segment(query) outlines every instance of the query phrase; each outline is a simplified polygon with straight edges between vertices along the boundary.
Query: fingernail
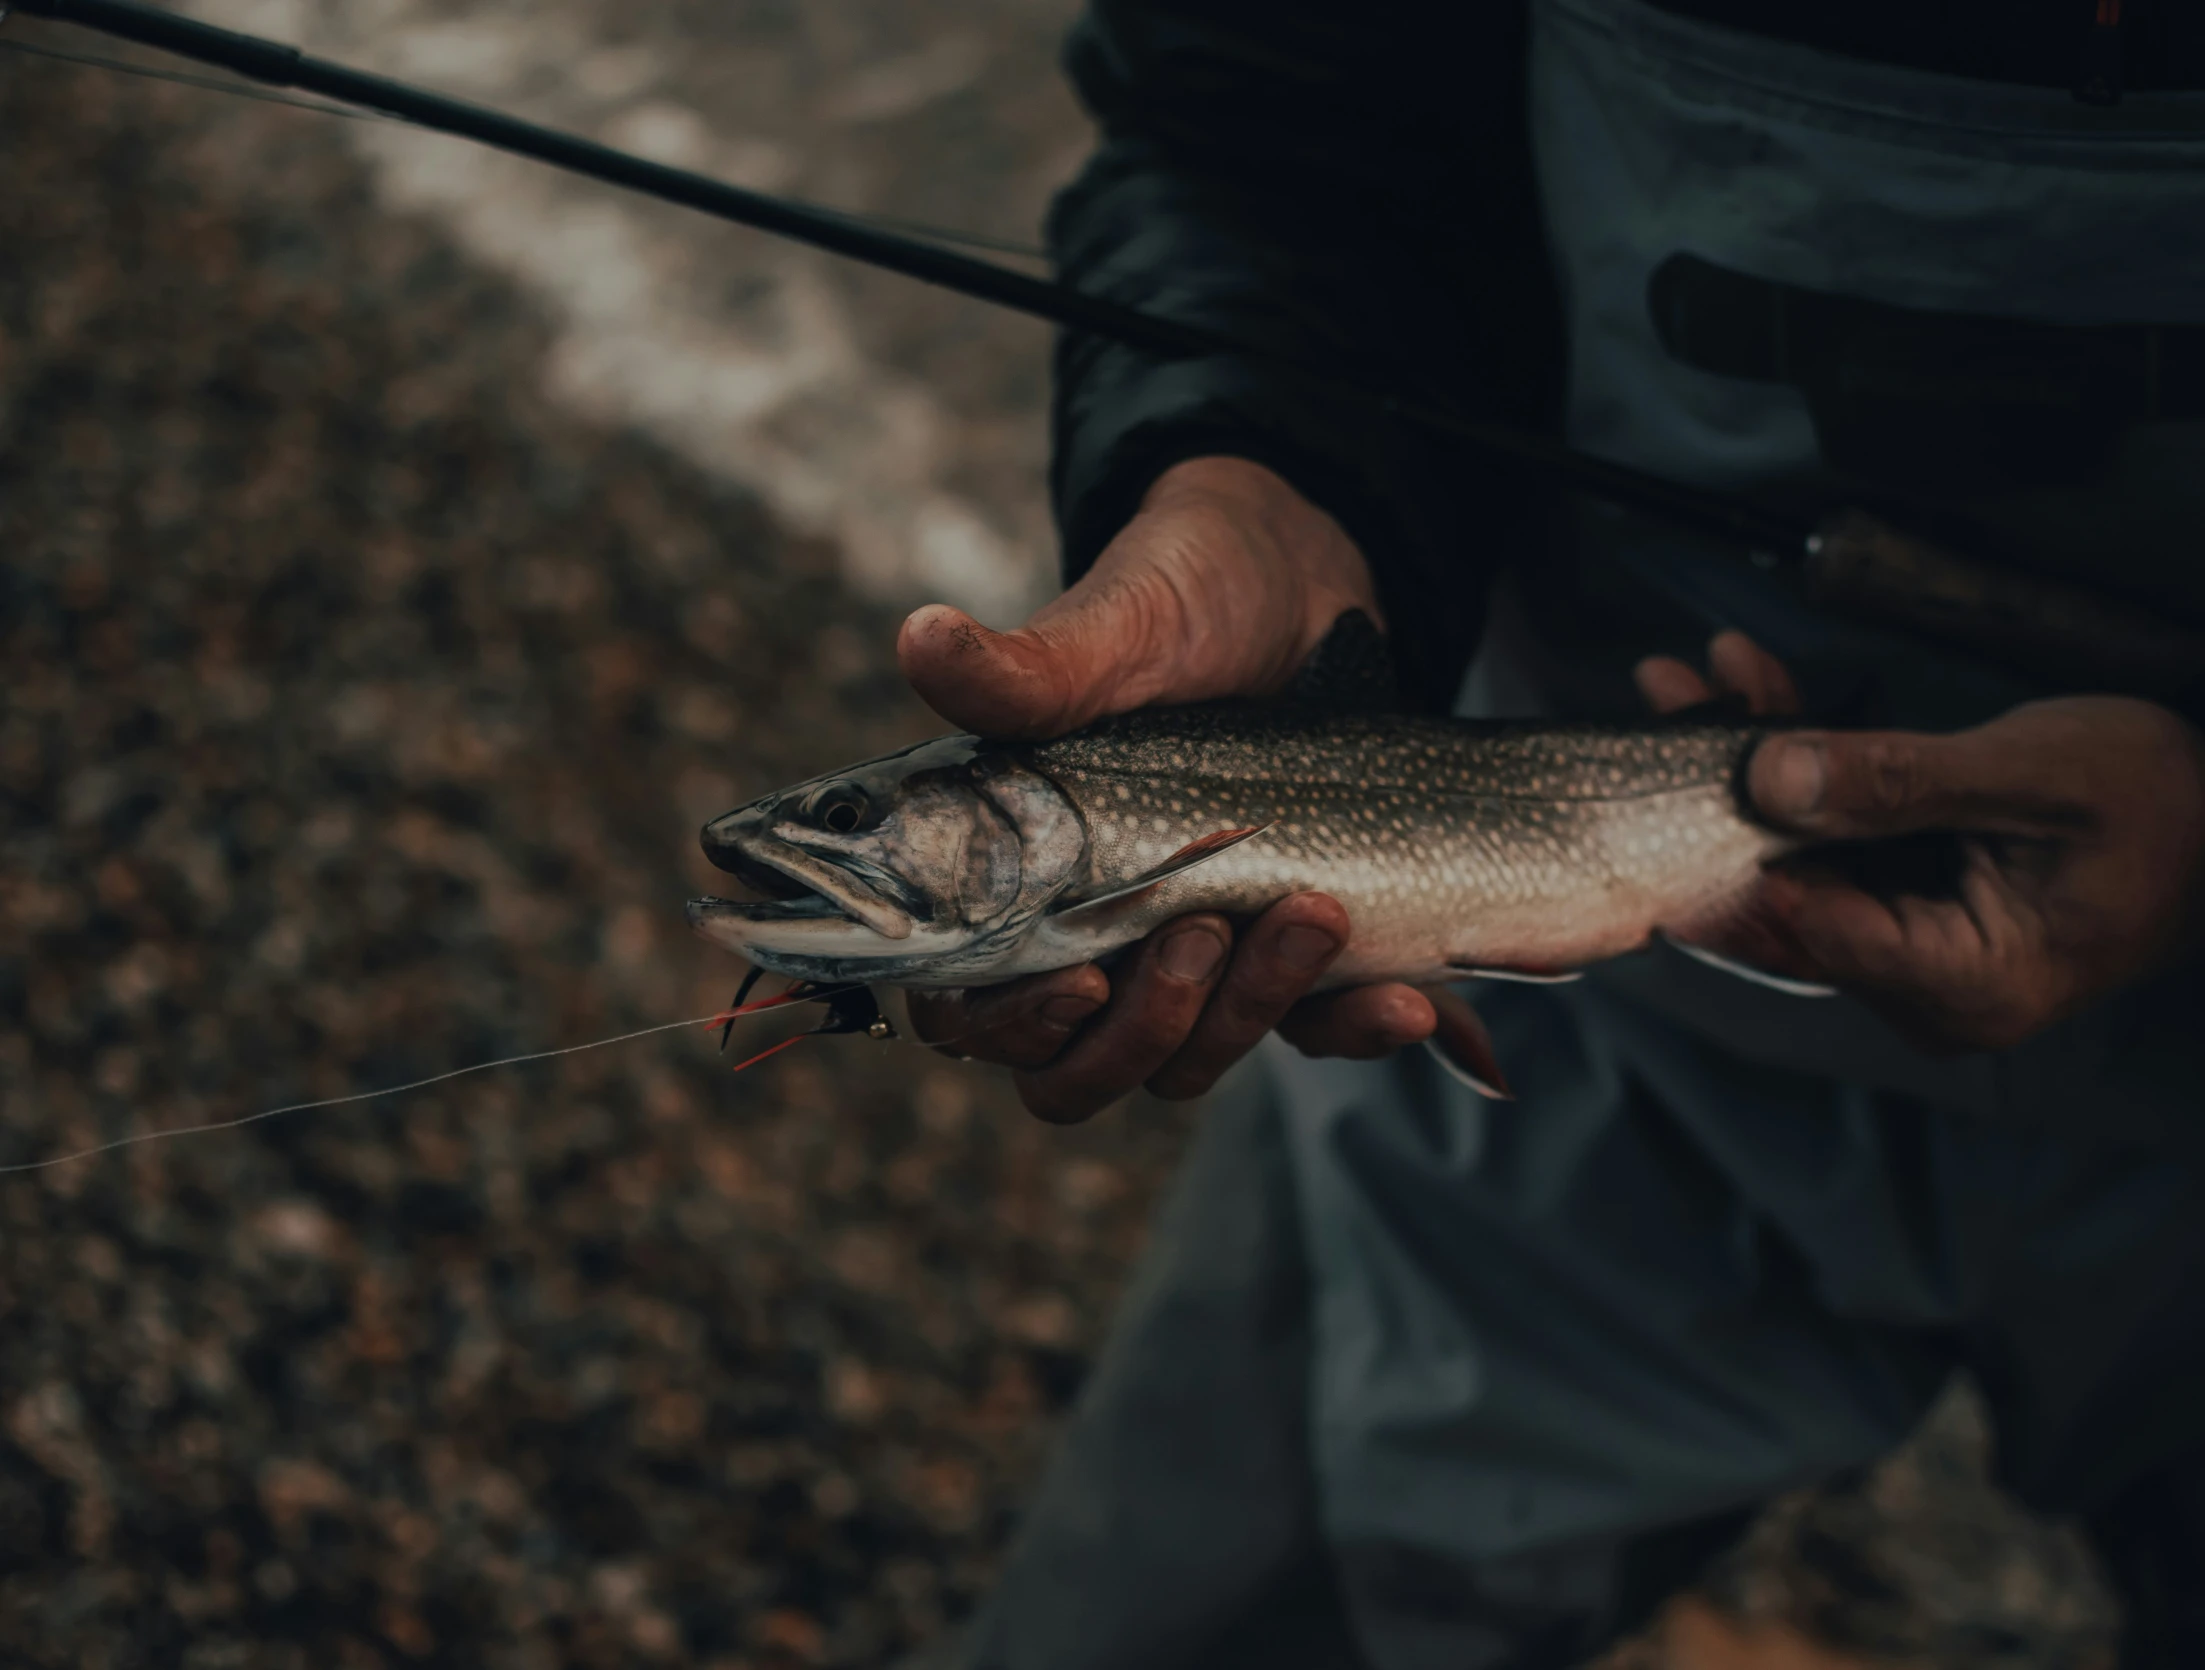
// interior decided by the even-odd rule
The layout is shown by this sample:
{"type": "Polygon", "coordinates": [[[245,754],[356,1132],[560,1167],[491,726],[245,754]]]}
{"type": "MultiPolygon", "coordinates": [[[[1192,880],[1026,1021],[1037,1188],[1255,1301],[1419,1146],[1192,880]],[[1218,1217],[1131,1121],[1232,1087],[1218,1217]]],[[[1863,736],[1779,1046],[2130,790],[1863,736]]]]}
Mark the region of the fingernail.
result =
{"type": "Polygon", "coordinates": [[[1177,979],[1193,983],[1206,981],[1215,973],[1225,954],[1225,944],[1214,932],[1190,928],[1167,938],[1160,954],[1160,965],[1165,973],[1177,979]]]}
{"type": "Polygon", "coordinates": [[[1308,973],[1320,969],[1339,949],[1340,942],[1336,936],[1322,929],[1305,925],[1296,925],[1283,930],[1277,943],[1277,953],[1281,961],[1297,972],[1308,973]]]}
{"type": "Polygon", "coordinates": [[[1083,1021],[1101,1006],[1091,998],[1067,994],[1053,997],[1042,1004],[1037,1012],[1040,1019],[1052,1027],[1067,1030],[1083,1021]]]}
{"type": "Polygon", "coordinates": [[[1818,743],[1798,739],[1776,738],[1763,745],[1768,754],[1755,775],[1760,789],[1756,797],[1761,810],[1777,817],[1801,817],[1818,811],[1825,785],[1824,748],[1818,743]]]}

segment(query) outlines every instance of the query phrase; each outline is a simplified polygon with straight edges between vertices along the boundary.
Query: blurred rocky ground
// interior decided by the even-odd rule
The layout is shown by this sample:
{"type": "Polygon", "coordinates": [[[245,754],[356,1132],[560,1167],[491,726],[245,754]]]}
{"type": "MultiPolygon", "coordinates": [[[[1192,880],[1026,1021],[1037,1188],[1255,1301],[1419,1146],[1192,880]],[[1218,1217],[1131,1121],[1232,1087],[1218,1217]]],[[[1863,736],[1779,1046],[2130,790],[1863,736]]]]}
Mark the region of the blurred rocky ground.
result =
{"type": "MultiPolygon", "coordinates": [[[[694,829],[746,794],[930,730],[891,669],[889,600],[938,589],[1002,610],[1040,582],[1043,337],[1025,324],[412,135],[0,52],[0,668],[0,1166],[712,1012],[734,972],[681,928],[680,899],[708,883],[694,829]]],[[[1056,1417],[1076,1389],[1186,1125],[1143,1103],[1071,1132],[1033,1124],[986,1074],[903,1047],[821,1040],[732,1078],[704,1035],[680,1033],[0,1179],[0,1659],[40,1667],[874,1666],[940,1641],[984,1586],[1056,1417]]],[[[1078,137],[1047,57],[1058,13],[1016,0],[969,0],[954,19],[846,0],[712,7],[329,5],[280,13],[218,0],[232,20],[749,179],[1019,238],[1078,137]]],[[[1783,1503],[1632,1662],[1700,1664],[1718,1639],[1768,1665],[1812,1636],[1853,1655],[1974,1670],[2097,1670],[2113,1625],[2082,1550],[1990,1494],[1964,1400],[1883,1469],[1783,1503]]],[[[81,50],[96,42],[14,18],[0,37],[81,50]]]]}
{"type": "MultiPolygon", "coordinates": [[[[680,457],[747,483],[788,526],[833,537],[849,579],[869,596],[943,596],[998,624],[1016,618],[1050,585],[1052,545],[1042,485],[1047,330],[1034,322],[511,158],[390,123],[353,123],[343,136],[365,159],[378,201],[428,216],[460,247],[521,287],[551,331],[536,374],[567,407],[643,429],[680,457]]],[[[1076,170],[1090,134],[1054,60],[1076,0],[958,0],[955,5],[819,0],[190,0],[196,14],[757,188],[1032,247],[1049,194],[1076,170]]]]}
{"type": "MultiPolygon", "coordinates": [[[[547,396],[539,369],[559,338],[541,306],[421,217],[390,213],[330,120],[0,55],[0,131],[9,136],[0,269],[0,1165],[713,1011],[737,972],[683,929],[680,902],[705,880],[694,829],[744,794],[927,731],[886,657],[892,617],[851,597],[831,546],[788,533],[753,496],[633,432],[580,418],[547,396]]],[[[699,1032],[482,1076],[414,1096],[129,1150],[0,1184],[0,1658],[37,1666],[882,1664],[967,1609],[1002,1539],[1053,1411],[1074,1391],[1181,1128],[1143,1108],[1067,1133],[1027,1120],[983,1074],[903,1047],[823,1039],[735,1079],[699,1032]]]]}

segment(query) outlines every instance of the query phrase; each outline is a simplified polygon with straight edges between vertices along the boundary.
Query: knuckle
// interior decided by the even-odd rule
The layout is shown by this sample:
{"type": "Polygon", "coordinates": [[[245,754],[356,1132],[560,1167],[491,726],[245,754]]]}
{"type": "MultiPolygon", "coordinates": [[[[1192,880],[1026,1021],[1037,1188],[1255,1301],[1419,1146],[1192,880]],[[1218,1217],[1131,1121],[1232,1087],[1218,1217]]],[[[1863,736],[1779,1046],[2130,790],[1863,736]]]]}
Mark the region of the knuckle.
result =
{"type": "Polygon", "coordinates": [[[1201,1064],[1173,1062],[1147,1080],[1146,1088],[1161,1100],[1172,1101],[1192,1100],[1206,1094],[1222,1075],[1222,1068],[1205,1063],[1201,1064]]]}
{"type": "Polygon", "coordinates": [[[1333,1020],[1341,1001],[1336,993],[1304,998],[1291,1006],[1275,1024],[1275,1029],[1289,1045],[1305,1055],[1323,1054],[1334,1030],[1333,1020]]]}
{"type": "Polygon", "coordinates": [[[1148,1082],[1148,1088],[1163,1099],[1179,1101],[1204,1094],[1288,1015],[1290,1000],[1259,1004],[1230,1001],[1221,993],[1202,1016],[1184,1045],[1148,1082]]]}
{"type": "Polygon", "coordinates": [[[971,1026],[963,1034],[944,1041],[953,1043],[973,1057],[987,1061],[1006,1062],[1026,1049],[1033,1029],[1010,1022],[999,1022],[992,1024],[971,1026]]]}
{"type": "Polygon", "coordinates": [[[1094,1029],[1083,1035],[1078,1049],[1067,1054],[1062,1070],[1079,1073],[1088,1080],[1115,1083],[1118,1094],[1152,1074],[1184,1044],[1200,1013],[1201,992],[1152,987],[1133,994],[1131,1001],[1106,1013],[1094,1029]]]}
{"type": "Polygon", "coordinates": [[[1226,1070],[1245,1055],[1256,1039],[1233,1037],[1202,1037],[1199,1031],[1181,1050],[1149,1075],[1149,1089],[1166,1101],[1185,1101],[1190,1096],[1199,1096],[1226,1076],[1226,1070]]]}
{"type": "Polygon", "coordinates": [[[1921,772],[1918,751],[1909,743],[1880,739],[1867,745],[1860,753],[1855,787],[1860,809],[1874,813],[1890,814],[1904,811],[1919,798],[1921,772]]]}
{"type": "Polygon", "coordinates": [[[987,1047],[987,1053],[978,1057],[994,1064],[1021,1070],[1033,1070],[1045,1067],[1064,1053],[1066,1042],[1062,1036],[1036,1033],[1028,1033],[992,1040],[987,1047]]]}
{"type": "Polygon", "coordinates": [[[1194,1023],[1194,1016],[1173,1011],[1159,1014],[1152,1011],[1142,1014],[1119,1039],[1118,1058],[1130,1066],[1133,1078],[1145,1078],[1184,1044],[1194,1023]]]}
{"type": "Polygon", "coordinates": [[[1051,1074],[1020,1071],[1013,1080],[1022,1103],[1030,1114],[1047,1123],[1065,1125],[1079,1123],[1091,1117],[1116,1097],[1116,1093],[1101,1094],[1092,1085],[1051,1074]]]}
{"type": "Polygon", "coordinates": [[[2009,971],[1986,981],[1954,982],[1933,995],[1926,1005],[1939,1016],[1946,1043],[1977,1051],[2004,1051],[2024,1043],[2057,1015],[2061,1007],[2051,981],[2009,971]]]}
{"type": "Polygon", "coordinates": [[[2034,1018],[2026,1007],[2007,1000],[1996,1001],[1946,1014],[1944,1031],[1949,1042],[1964,1048],[1979,1051],[1999,1051],[2015,1047],[2035,1030],[2034,1018]]]}
{"type": "MultiPolygon", "coordinates": [[[[1153,939],[1147,956],[1147,969],[1157,987],[1172,990],[1177,1001],[1190,1001],[1188,994],[1208,988],[1235,967],[1229,926],[1219,919],[1198,917],[1184,919],[1153,939]]],[[[1237,961],[1243,965],[1249,960],[1244,957],[1237,961]]]]}
{"type": "Polygon", "coordinates": [[[1919,973],[1911,949],[1902,938],[1857,934],[1848,937],[1834,948],[1839,959],[1848,964],[1856,977],[1882,985],[1911,986],[1919,983],[1919,973]]]}
{"type": "Polygon", "coordinates": [[[1174,1046],[1218,992],[1224,959],[1221,955],[1207,970],[1174,970],[1161,955],[1136,983],[1122,1011],[1121,1023],[1129,1035],[1144,1038],[1170,1036],[1174,1046]]]}
{"type": "Polygon", "coordinates": [[[967,994],[953,1013],[973,1032],[998,1032],[1017,1026],[1034,1005],[1033,993],[1025,982],[1014,982],[967,994]]]}
{"type": "Polygon", "coordinates": [[[941,994],[914,990],[907,994],[907,1011],[914,1030],[923,1041],[932,1042],[943,1040],[970,1024],[971,1012],[961,994],[941,994]]]}
{"type": "Polygon", "coordinates": [[[1205,1026],[1252,1040],[1275,1026],[1305,992],[1309,981],[1292,973],[1269,969],[1251,969],[1244,978],[1237,968],[1211,1001],[1205,1026]]]}
{"type": "Polygon", "coordinates": [[[1279,1030],[1281,1038],[1300,1055],[1313,1059],[1335,1058],[1348,1054],[1347,1037],[1336,1024],[1323,1023],[1282,1026],[1279,1030]]]}
{"type": "Polygon", "coordinates": [[[1389,1053],[1402,1041],[1394,1037],[1383,1016],[1375,1017],[1350,1004],[1326,1012],[1313,1024],[1295,1027],[1287,1041],[1306,1056],[1369,1059],[1389,1053]]]}

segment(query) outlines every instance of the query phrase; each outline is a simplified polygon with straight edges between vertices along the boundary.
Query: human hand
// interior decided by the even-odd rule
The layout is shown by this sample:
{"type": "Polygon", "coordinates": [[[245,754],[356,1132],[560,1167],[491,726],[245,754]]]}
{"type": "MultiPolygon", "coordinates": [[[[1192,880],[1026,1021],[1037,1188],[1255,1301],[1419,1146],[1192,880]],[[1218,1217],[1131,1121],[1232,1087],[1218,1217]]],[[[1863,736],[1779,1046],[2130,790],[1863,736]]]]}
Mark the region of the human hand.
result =
{"type": "MultiPolygon", "coordinates": [[[[897,649],[903,669],[922,697],[951,723],[993,736],[1050,736],[1138,706],[1272,692],[1286,683],[1341,613],[1357,608],[1380,620],[1375,588],[1361,554],[1336,523],[1267,469],[1244,460],[1205,457],[1169,469],[1087,576],[1016,631],[996,634],[947,605],[924,607],[905,621],[897,649]]],[[[1300,894],[1282,900],[1241,930],[1214,913],[1183,917],[1157,930],[1111,975],[1089,964],[967,993],[913,994],[912,1022],[922,1038],[1013,1068],[1021,1097],[1037,1115],[1062,1122],[1087,1118],[1142,1083],[1166,1098],[1198,1096],[1275,1025],[1321,1053],[1380,1054],[1427,1035],[1438,1019],[1429,999],[1405,986],[1362,988],[1295,1007],[1348,940],[1346,911],[1326,895],[1300,894]]]]}
{"type": "MultiPolygon", "coordinates": [[[[2028,703],[1974,729],[1947,736],[1902,732],[1785,732],[1765,740],[1748,766],[1747,794],[1771,824],[1819,841],[1869,840],[1943,830],[1961,837],[1962,866],[1956,898],[1882,897],[1809,862],[1782,865],[1766,875],[1758,903],[1812,973],[1858,995],[1921,1045],[1946,1049],[2001,1049],[2198,949],[2205,920],[2205,737],[2169,710],[2132,698],[2087,695],[2028,703]]],[[[1718,685],[1766,702],[1755,711],[1789,712],[1797,703],[1782,667],[1739,634],[1726,634],[1713,653],[1718,685]]],[[[1644,664],[1639,683],[1658,706],[1679,706],[1712,693],[1678,662],[1644,664]]]]}

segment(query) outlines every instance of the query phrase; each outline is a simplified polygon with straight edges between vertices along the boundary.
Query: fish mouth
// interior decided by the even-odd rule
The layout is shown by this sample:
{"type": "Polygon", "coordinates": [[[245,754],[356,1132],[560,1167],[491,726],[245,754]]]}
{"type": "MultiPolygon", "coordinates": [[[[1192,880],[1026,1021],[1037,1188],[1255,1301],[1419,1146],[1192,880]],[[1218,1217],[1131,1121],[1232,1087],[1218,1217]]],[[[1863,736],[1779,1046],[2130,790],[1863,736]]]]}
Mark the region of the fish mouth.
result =
{"type": "Polygon", "coordinates": [[[905,891],[885,872],[862,880],[843,867],[797,847],[777,842],[724,856],[714,854],[715,861],[766,897],[758,901],[698,900],[691,907],[692,922],[697,922],[696,906],[709,902],[718,907],[713,914],[758,923],[840,920],[865,928],[890,941],[908,939],[914,930],[914,914],[901,903],[887,896],[887,890],[905,891]]]}
{"type": "Polygon", "coordinates": [[[832,901],[816,894],[791,899],[739,901],[707,896],[688,900],[685,913],[692,930],[706,941],[751,963],[754,967],[793,979],[835,984],[884,980],[899,984],[923,981],[923,972],[954,947],[939,943],[937,937],[922,932],[901,944],[891,942],[851,918],[832,901]]]}
{"type": "Polygon", "coordinates": [[[807,891],[795,897],[746,901],[707,896],[687,900],[684,913],[694,932],[724,949],[762,963],[772,963],[774,950],[799,950],[807,946],[824,953],[846,948],[852,939],[878,944],[879,939],[825,896],[807,891]]]}
{"type": "MultiPolygon", "coordinates": [[[[745,850],[732,846],[708,847],[708,857],[715,866],[730,873],[745,889],[762,896],[761,902],[794,902],[825,897],[815,889],[781,869],[761,861],[745,850]]],[[[748,901],[722,901],[733,905],[748,901]]]]}
{"type": "Polygon", "coordinates": [[[708,918],[729,918],[750,923],[764,924],[780,922],[837,921],[860,926],[833,902],[822,895],[807,891],[789,897],[751,901],[738,901],[715,896],[703,896],[688,901],[687,912],[694,926],[708,918]]]}

